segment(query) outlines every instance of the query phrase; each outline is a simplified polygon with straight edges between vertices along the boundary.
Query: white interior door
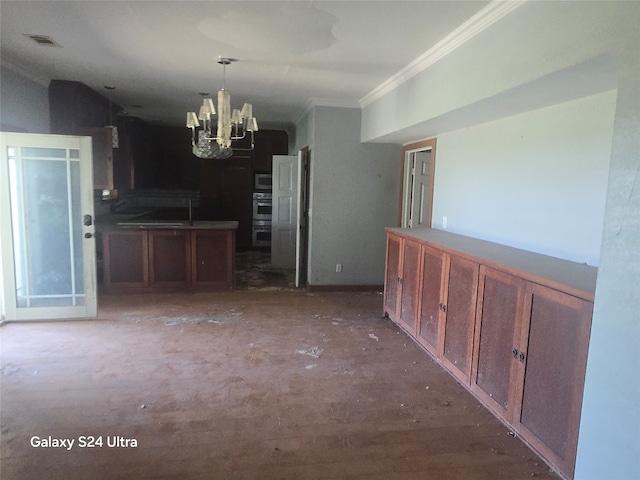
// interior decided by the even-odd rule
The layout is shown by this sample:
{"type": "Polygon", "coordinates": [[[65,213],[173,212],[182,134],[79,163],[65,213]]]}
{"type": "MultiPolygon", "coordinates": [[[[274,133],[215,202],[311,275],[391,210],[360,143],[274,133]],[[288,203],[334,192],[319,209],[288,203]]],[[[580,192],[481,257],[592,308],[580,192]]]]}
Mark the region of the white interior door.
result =
{"type": "Polygon", "coordinates": [[[97,313],[96,290],[96,267],[93,213],[92,157],[91,138],[73,136],[8,133],[1,132],[0,137],[0,251],[2,294],[2,317],[7,320],[27,320],[95,317],[97,313]]]}
{"type": "Polygon", "coordinates": [[[404,182],[403,215],[402,228],[430,227],[430,218],[432,195],[431,189],[432,181],[431,176],[432,166],[431,149],[424,150],[410,151],[406,153],[404,170],[405,174],[404,182]]]}
{"type": "Polygon", "coordinates": [[[271,263],[274,268],[296,268],[297,199],[298,195],[298,179],[297,156],[273,155],[273,161],[272,210],[271,263]]]}

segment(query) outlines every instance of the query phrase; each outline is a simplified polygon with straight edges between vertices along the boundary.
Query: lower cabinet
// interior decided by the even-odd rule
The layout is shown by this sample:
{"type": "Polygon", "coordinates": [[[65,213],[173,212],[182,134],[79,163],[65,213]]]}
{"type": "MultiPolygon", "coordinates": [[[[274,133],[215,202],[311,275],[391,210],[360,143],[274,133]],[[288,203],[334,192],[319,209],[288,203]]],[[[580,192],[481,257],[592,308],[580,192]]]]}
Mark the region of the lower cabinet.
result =
{"type": "Polygon", "coordinates": [[[106,287],[116,285],[128,288],[147,287],[149,282],[147,231],[113,230],[109,232],[103,232],[104,282],[106,287]]]}
{"type": "Polygon", "coordinates": [[[479,273],[479,264],[450,254],[449,259],[447,295],[443,302],[443,307],[445,311],[444,332],[442,346],[440,353],[440,361],[455,376],[462,382],[466,384],[470,382],[475,323],[475,315],[479,273]]]}
{"type": "Polygon", "coordinates": [[[482,266],[480,270],[475,330],[474,353],[471,381],[471,390],[490,408],[507,420],[513,418],[515,387],[517,379],[518,356],[521,354],[517,346],[520,340],[520,332],[524,295],[524,281],[514,276],[482,266]]]}
{"type": "Polygon", "coordinates": [[[448,254],[430,247],[423,245],[420,252],[420,272],[422,279],[420,294],[420,307],[418,320],[417,339],[432,355],[437,356],[441,355],[441,334],[445,319],[445,311],[448,265],[448,254]]]}
{"type": "MultiPolygon", "coordinates": [[[[572,275],[565,270],[575,268],[576,277],[588,276],[594,289],[596,272],[594,268],[566,262],[494,244],[442,233],[423,233],[424,237],[437,239],[438,243],[397,233],[389,228],[387,240],[387,264],[384,311],[404,329],[499,418],[506,422],[533,448],[565,477],[572,478],[574,469],[593,303],[591,290],[576,296],[576,285],[563,286],[556,278],[568,279],[572,275]],[[542,262],[540,270],[552,275],[556,266],[562,274],[550,279],[538,275],[535,267],[522,271],[512,267],[542,262]],[[443,239],[456,246],[465,245],[466,251],[450,248],[443,239]],[[488,261],[476,252],[487,252],[492,256],[488,261]],[[504,255],[505,267],[499,264],[500,255],[504,255]]],[[[574,283],[582,288],[584,277],[574,283]]]]}
{"type": "Polygon", "coordinates": [[[234,287],[234,274],[235,231],[231,230],[184,229],[135,231],[118,229],[109,229],[102,232],[104,264],[103,292],[150,291],[158,289],[229,289],[234,287]]]}
{"type": "Polygon", "coordinates": [[[389,238],[387,245],[387,267],[384,297],[385,304],[391,317],[409,333],[415,336],[416,328],[416,313],[418,305],[418,284],[420,277],[420,243],[400,238],[389,238]]]}
{"type": "Polygon", "coordinates": [[[148,231],[149,253],[149,286],[185,287],[190,283],[191,265],[191,232],[187,230],[148,231]]]}
{"type": "Polygon", "coordinates": [[[519,375],[514,402],[516,406],[513,422],[519,434],[563,472],[572,474],[575,463],[581,409],[593,304],[588,301],[539,285],[528,283],[526,287],[524,306],[524,319],[519,345],[518,363],[519,375]]]}
{"type": "Polygon", "coordinates": [[[220,288],[231,288],[234,284],[235,269],[234,264],[235,244],[231,235],[224,231],[208,230],[194,230],[191,235],[192,267],[191,283],[196,286],[220,288]]]}

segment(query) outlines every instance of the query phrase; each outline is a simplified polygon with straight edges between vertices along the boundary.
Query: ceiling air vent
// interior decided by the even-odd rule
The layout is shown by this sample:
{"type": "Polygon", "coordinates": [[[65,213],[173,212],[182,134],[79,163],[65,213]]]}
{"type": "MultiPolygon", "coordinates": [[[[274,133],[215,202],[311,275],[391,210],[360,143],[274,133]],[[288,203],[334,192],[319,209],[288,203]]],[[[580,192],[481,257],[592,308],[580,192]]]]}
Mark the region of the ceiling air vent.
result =
{"type": "Polygon", "coordinates": [[[45,35],[31,34],[24,34],[31,39],[39,45],[44,46],[61,47],[61,45],[59,44],[54,40],[50,37],[45,35]]]}

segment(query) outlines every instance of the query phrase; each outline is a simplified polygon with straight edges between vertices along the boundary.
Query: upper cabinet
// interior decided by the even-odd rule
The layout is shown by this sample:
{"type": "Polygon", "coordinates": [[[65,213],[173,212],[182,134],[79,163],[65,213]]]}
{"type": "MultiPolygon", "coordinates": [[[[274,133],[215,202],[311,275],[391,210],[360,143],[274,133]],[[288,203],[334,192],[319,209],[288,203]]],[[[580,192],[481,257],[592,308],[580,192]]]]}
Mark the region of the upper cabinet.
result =
{"type": "Polygon", "coordinates": [[[115,173],[117,168],[128,171],[128,158],[119,157],[114,162],[114,155],[115,149],[112,148],[112,130],[105,127],[115,121],[115,115],[120,109],[117,105],[113,105],[104,97],[80,82],[54,80],[49,84],[50,124],[52,134],[91,136],[93,145],[93,163],[94,189],[104,190],[125,189],[130,186],[125,182],[116,185],[115,178],[121,179],[124,175],[115,173]]]}
{"type": "Polygon", "coordinates": [[[93,177],[94,189],[107,190],[114,190],[114,184],[113,159],[112,136],[112,132],[110,128],[103,128],[96,127],[94,128],[78,128],[78,135],[87,136],[92,136],[93,172],[93,177]]]}

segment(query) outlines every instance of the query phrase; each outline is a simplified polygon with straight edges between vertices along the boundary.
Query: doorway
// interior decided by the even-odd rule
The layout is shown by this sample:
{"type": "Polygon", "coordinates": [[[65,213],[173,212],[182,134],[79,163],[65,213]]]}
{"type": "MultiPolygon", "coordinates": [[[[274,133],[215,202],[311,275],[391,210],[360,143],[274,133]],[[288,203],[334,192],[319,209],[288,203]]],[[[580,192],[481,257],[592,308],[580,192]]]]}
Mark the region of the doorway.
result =
{"type": "Polygon", "coordinates": [[[431,139],[403,146],[403,152],[400,224],[402,228],[430,228],[432,221],[432,211],[435,164],[435,153],[436,139],[431,139]]]}
{"type": "Polygon", "coordinates": [[[3,320],[29,320],[96,317],[97,312],[96,289],[96,259],[93,218],[92,150],[90,137],[12,133],[0,133],[0,212],[0,305],[3,320]]]}

